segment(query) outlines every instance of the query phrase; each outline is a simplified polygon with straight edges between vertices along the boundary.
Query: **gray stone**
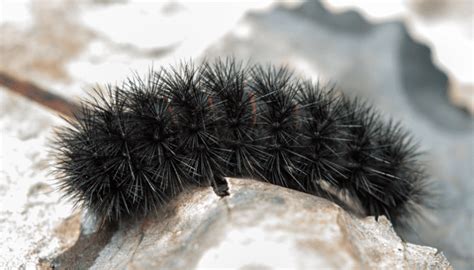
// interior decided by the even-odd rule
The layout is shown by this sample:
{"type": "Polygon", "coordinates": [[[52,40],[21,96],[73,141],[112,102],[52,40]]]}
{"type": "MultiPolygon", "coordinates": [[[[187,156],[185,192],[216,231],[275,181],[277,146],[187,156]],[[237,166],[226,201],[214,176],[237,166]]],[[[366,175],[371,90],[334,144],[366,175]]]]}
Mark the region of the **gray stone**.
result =
{"type": "Polygon", "coordinates": [[[61,194],[57,191],[48,169],[50,168],[48,153],[46,145],[52,133],[52,126],[63,122],[58,117],[39,106],[0,87],[0,269],[31,269],[40,263],[42,258],[46,258],[52,256],[74,244],[79,235],[80,221],[80,215],[73,213],[72,205],[61,199],[61,194]]]}
{"type": "MultiPolygon", "coordinates": [[[[433,248],[403,242],[395,233],[389,221],[382,216],[377,223],[373,217],[362,218],[352,215],[333,203],[321,198],[269,184],[247,179],[229,179],[230,196],[222,198],[215,195],[211,188],[197,188],[184,192],[156,214],[140,221],[122,225],[109,237],[110,241],[95,254],[79,257],[74,260],[55,260],[55,266],[61,269],[79,268],[102,269],[293,269],[452,269],[444,255],[433,248]]],[[[90,238],[77,241],[76,245],[83,245],[85,249],[94,249],[95,243],[90,238]]],[[[110,234],[111,229],[97,234],[110,234]]],[[[80,254],[81,250],[75,249],[76,254],[80,254]]]]}

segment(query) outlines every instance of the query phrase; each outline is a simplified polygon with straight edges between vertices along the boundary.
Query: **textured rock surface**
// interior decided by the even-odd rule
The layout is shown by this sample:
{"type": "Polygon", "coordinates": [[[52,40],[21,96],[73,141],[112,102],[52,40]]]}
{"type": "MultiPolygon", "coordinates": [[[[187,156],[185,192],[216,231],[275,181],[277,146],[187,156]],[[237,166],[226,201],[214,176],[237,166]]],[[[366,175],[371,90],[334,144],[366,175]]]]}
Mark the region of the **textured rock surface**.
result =
{"type": "Polygon", "coordinates": [[[80,216],[73,213],[71,205],[60,201],[60,195],[56,192],[48,172],[49,164],[46,147],[47,139],[52,132],[51,125],[60,123],[58,117],[46,111],[39,106],[0,88],[0,129],[1,135],[0,150],[0,269],[34,268],[42,258],[51,256],[73,244],[79,234],[79,228],[80,216]]]}
{"type": "MultiPolygon", "coordinates": [[[[231,195],[222,199],[216,196],[210,188],[195,189],[184,193],[155,215],[139,222],[123,225],[114,233],[110,240],[98,253],[67,261],[59,259],[55,260],[55,266],[64,269],[87,265],[92,269],[286,269],[452,269],[443,254],[433,248],[404,243],[395,233],[387,219],[381,217],[377,223],[373,217],[361,218],[351,215],[338,206],[324,199],[268,184],[246,179],[229,179],[231,195]]],[[[89,245],[85,248],[89,250],[94,243],[88,239],[84,239],[89,245]]],[[[83,245],[80,240],[77,245],[83,245]]]]}

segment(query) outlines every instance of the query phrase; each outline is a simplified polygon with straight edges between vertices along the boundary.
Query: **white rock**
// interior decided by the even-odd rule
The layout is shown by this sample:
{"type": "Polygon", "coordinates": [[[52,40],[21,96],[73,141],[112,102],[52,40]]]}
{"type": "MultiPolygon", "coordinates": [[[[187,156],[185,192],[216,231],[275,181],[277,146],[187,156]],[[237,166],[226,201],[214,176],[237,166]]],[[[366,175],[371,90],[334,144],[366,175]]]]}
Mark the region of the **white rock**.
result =
{"type": "MultiPolygon", "coordinates": [[[[222,199],[216,196],[210,188],[195,189],[182,194],[156,215],[134,224],[124,225],[115,233],[107,245],[100,251],[90,269],[290,269],[452,269],[444,255],[433,248],[404,243],[395,233],[389,221],[382,217],[377,223],[373,217],[359,218],[348,213],[333,203],[321,198],[265,183],[244,179],[229,179],[231,195],[222,199]]],[[[79,262],[59,262],[55,265],[61,268],[86,267],[79,262]]],[[[82,258],[86,261],[92,258],[82,258]]]]}
{"type": "Polygon", "coordinates": [[[69,217],[73,214],[72,205],[60,200],[61,194],[57,192],[48,172],[50,167],[46,145],[52,131],[52,124],[61,122],[59,118],[39,106],[0,87],[0,250],[0,269],[17,269],[23,267],[29,270],[31,265],[36,265],[41,258],[52,256],[74,243],[79,233],[79,217],[73,227],[71,223],[75,216],[69,217]]]}

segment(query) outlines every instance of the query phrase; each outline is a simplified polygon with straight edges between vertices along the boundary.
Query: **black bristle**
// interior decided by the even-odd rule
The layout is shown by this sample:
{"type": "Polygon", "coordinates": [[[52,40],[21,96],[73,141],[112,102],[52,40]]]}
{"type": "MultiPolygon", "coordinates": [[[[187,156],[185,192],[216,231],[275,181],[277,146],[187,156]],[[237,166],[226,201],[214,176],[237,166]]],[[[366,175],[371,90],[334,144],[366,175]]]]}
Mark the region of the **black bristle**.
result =
{"type": "Polygon", "coordinates": [[[221,146],[219,133],[220,131],[220,124],[223,120],[222,108],[223,104],[215,99],[214,95],[204,89],[203,66],[196,67],[192,64],[182,64],[176,69],[171,69],[171,71],[163,71],[164,75],[162,78],[167,98],[170,102],[170,107],[174,116],[174,120],[177,124],[176,132],[179,134],[178,151],[184,154],[187,161],[186,167],[188,168],[188,180],[202,186],[213,186],[216,190],[218,183],[225,174],[227,163],[225,157],[227,150],[221,146]]]}
{"type": "Polygon", "coordinates": [[[319,83],[315,85],[310,82],[304,82],[300,87],[300,92],[298,98],[298,103],[302,112],[301,120],[302,124],[300,138],[301,150],[306,159],[306,166],[304,169],[307,173],[306,179],[309,184],[308,188],[318,190],[320,189],[318,181],[322,180],[327,181],[332,185],[338,185],[336,178],[345,178],[348,171],[343,163],[343,157],[347,150],[347,145],[351,138],[348,129],[350,126],[348,115],[344,109],[343,99],[337,96],[333,89],[321,89],[319,83]]]}
{"type": "Polygon", "coordinates": [[[283,68],[255,66],[250,71],[249,89],[258,97],[257,105],[259,109],[257,124],[260,133],[259,142],[265,149],[267,156],[261,163],[264,169],[262,173],[267,181],[280,186],[289,187],[299,190],[304,190],[304,184],[298,176],[302,174],[301,168],[302,166],[301,161],[302,157],[297,150],[299,147],[297,137],[299,135],[298,128],[300,119],[295,98],[298,92],[297,84],[291,80],[292,75],[287,68],[283,68]]]}
{"type": "Polygon", "coordinates": [[[203,75],[204,79],[204,91],[211,93],[215,104],[219,104],[220,109],[219,133],[220,143],[225,150],[225,158],[227,165],[225,168],[225,176],[233,176],[248,177],[260,179],[265,179],[262,173],[263,168],[259,161],[268,158],[265,149],[258,141],[260,133],[258,132],[257,123],[258,114],[255,94],[247,89],[246,85],[247,79],[247,68],[243,67],[242,63],[238,63],[230,59],[223,61],[217,61],[213,63],[206,63],[203,75]]]}
{"type": "Polygon", "coordinates": [[[189,186],[212,186],[220,196],[228,195],[224,177],[246,177],[326,197],[338,202],[337,193],[344,193],[358,203],[366,215],[385,215],[397,225],[416,213],[418,205],[423,205],[427,196],[424,172],[418,160],[418,151],[409,134],[395,121],[384,122],[373,107],[357,99],[346,98],[330,87],[323,87],[318,83],[296,79],[287,68],[282,68],[245,65],[232,59],[224,59],[198,65],[186,63],[174,68],[152,71],[145,77],[134,76],[119,86],[108,86],[105,92],[97,91],[96,97],[88,99],[67,126],[59,130],[55,141],[56,165],[60,187],[73,201],[85,207],[103,220],[115,221],[128,217],[138,217],[154,211],[189,186]]]}

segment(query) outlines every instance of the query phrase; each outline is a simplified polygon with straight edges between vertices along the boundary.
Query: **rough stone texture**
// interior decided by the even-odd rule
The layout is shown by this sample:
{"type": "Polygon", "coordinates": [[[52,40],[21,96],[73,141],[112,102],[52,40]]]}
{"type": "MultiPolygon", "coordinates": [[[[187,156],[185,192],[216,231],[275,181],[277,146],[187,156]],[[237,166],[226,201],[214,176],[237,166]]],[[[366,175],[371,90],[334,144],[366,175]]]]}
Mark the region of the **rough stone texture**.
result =
{"type": "Polygon", "coordinates": [[[60,195],[56,191],[50,175],[48,175],[49,161],[46,148],[47,139],[52,134],[51,126],[61,122],[57,116],[46,111],[39,106],[12,94],[0,87],[0,129],[1,135],[0,150],[0,269],[14,269],[23,268],[32,269],[39,263],[40,259],[50,257],[74,244],[79,234],[80,222],[80,216],[73,213],[71,205],[60,200],[60,195]]]}
{"type": "MultiPolygon", "coordinates": [[[[337,205],[321,198],[269,184],[246,179],[229,179],[230,195],[224,198],[217,197],[210,188],[193,189],[184,193],[155,215],[138,222],[122,225],[113,235],[107,245],[97,254],[89,254],[75,260],[55,260],[55,267],[68,269],[80,266],[84,269],[86,264],[92,269],[165,269],[169,270],[190,269],[452,269],[443,254],[435,249],[403,242],[395,233],[389,221],[382,216],[377,223],[373,217],[361,218],[349,214],[337,205]],[[90,266],[90,256],[96,260],[90,266]]],[[[80,239],[76,245],[83,245],[80,239]]],[[[90,243],[90,239],[84,239],[85,242],[90,243]]],[[[85,249],[91,249],[91,243],[85,249]]]]}

